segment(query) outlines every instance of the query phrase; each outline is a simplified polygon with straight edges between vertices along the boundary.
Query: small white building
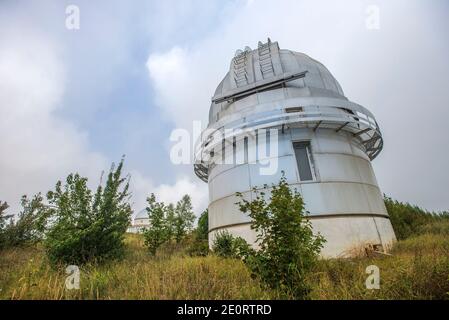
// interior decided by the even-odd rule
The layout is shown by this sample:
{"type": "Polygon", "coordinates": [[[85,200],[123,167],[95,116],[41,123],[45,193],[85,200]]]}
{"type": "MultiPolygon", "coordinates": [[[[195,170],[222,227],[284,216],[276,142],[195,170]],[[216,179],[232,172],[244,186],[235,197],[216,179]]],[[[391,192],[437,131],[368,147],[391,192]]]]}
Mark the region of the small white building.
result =
{"type": "Polygon", "coordinates": [[[143,229],[149,226],[150,224],[149,217],[147,212],[146,209],[144,209],[140,211],[133,217],[131,224],[131,225],[128,229],[129,234],[130,233],[141,233],[143,229]]]}

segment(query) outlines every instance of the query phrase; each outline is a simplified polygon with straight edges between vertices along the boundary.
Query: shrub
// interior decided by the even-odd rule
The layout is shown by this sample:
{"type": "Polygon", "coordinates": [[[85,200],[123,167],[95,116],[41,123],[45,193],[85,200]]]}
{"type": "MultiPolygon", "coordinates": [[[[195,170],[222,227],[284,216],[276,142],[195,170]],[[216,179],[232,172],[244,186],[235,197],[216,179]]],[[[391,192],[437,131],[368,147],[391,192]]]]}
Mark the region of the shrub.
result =
{"type": "Polygon", "coordinates": [[[0,201],[0,249],[1,249],[6,246],[5,229],[7,222],[12,216],[13,215],[8,215],[7,216],[6,211],[8,208],[9,207],[7,203],[5,202],[0,201]]]}
{"type": "Polygon", "coordinates": [[[209,245],[207,240],[203,240],[197,239],[188,247],[187,252],[190,256],[207,256],[209,252],[209,245]]]}
{"type": "MultiPolygon", "coordinates": [[[[320,251],[325,240],[322,236],[313,234],[311,225],[305,214],[304,201],[299,193],[290,189],[283,174],[278,185],[272,185],[270,201],[266,201],[264,197],[265,193],[254,190],[257,195],[253,201],[247,201],[239,194],[242,200],[238,203],[241,211],[248,214],[252,220],[251,228],[256,231],[259,251],[250,251],[244,260],[254,275],[260,279],[264,285],[270,288],[279,290],[282,294],[298,299],[307,299],[311,289],[305,278],[311,272],[317,260],[320,251]]],[[[269,189],[266,184],[263,189],[269,189]]]]}
{"type": "Polygon", "coordinates": [[[175,237],[175,232],[176,214],[174,205],[171,203],[165,206],[164,205],[166,223],[167,233],[167,240],[169,241],[175,237]]]}
{"type": "Polygon", "coordinates": [[[145,240],[145,244],[148,248],[151,255],[155,255],[158,248],[169,239],[169,232],[170,228],[167,223],[166,216],[166,206],[161,202],[157,202],[154,194],[152,194],[147,198],[148,206],[146,209],[148,213],[149,219],[149,227],[145,229],[143,233],[145,240]]]}
{"type": "Polygon", "coordinates": [[[83,178],[78,174],[69,174],[64,185],[59,181],[56,185],[55,190],[48,192],[47,197],[52,210],[51,227],[44,242],[49,261],[80,264],[90,261],[100,261],[121,257],[124,251],[124,236],[130,221],[131,212],[128,189],[129,185],[129,179],[121,177],[123,164],[123,158],[117,168],[112,164],[105,186],[99,185],[94,195],[87,185],[87,178],[83,178]]]}
{"type": "Polygon", "coordinates": [[[192,209],[191,200],[189,195],[184,195],[182,199],[177,202],[175,210],[174,229],[174,234],[176,242],[178,243],[186,236],[188,232],[192,231],[195,218],[195,216],[192,209]]]}
{"type": "Polygon", "coordinates": [[[198,225],[196,231],[196,237],[197,239],[206,240],[208,239],[208,210],[206,209],[200,216],[198,220],[198,225]]]}
{"type": "Polygon", "coordinates": [[[414,235],[418,235],[424,233],[434,233],[432,232],[440,233],[445,231],[449,222],[449,215],[447,212],[439,213],[430,212],[422,209],[417,206],[400,202],[384,195],[384,202],[397,238],[398,240],[402,240],[414,235]]]}
{"type": "Polygon", "coordinates": [[[6,215],[6,211],[9,207],[9,205],[5,202],[0,201],[0,230],[3,230],[5,226],[7,219],[11,218],[13,216],[9,215],[6,215]]]}
{"type": "Polygon", "coordinates": [[[230,258],[245,258],[250,250],[248,244],[243,238],[239,237],[234,237],[226,230],[223,231],[219,231],[216,235],[213,244],[213,252],[221,257],[230,258]]]}
{"type": "MultiPolygon", "coordinates": [[[[0,246],[7,247],[19,246],[22,245],[35,243],[43,239],[46,229],[49,210],[43,203],[43,196],[39,193],[29,200],[27,196],[23,196],[21,200],[22,210],[19,214],[16,220],[12,220],[12,215],[4,216],[1,222],[2,226],[0,246]],[[11,219],[10,224],[5,224],[5,218],[11,219]]],[[[3,205],[5,211],[8,205],[3,205]]]]}
{"type": "MultiPolygon", "coordinates": [[[[182,199],[174,206],[171,204],[166,205],[162,202],[157,202],[154,193],[147,200],[149,205],[146,209],[149,216],[149,227],[144,230],[145,243],[152,255],[155,255],[158,248],[167,242],[169,246],[172,239],[176,240],[176,246],[179,246],[181,242],[186,239],[188,235],[192,236],[193,223],[195,219],[195,216],[192,209],[191,200],[189,195],[184,195],[182,199]]],[[[193,251],[199,250],[199,247],[195,249],[193,251]]]]}
{"type": "Polygon", "coordinates": [[[423,225],[418,228],[418,233],[421,234],[434,234],[449,235],[449,219],[443,220],[444,219],[439,219],[431,222],[423,225]]]}
{"type": "Polygon", "coordinates": [[[233,244],[234,238],[229,232],[225,231],[222,231],[218,232],[214,239],[212,249],[216,255],[223,257],[232,257],[234,253],[233,252],[233,244]]]}
{"type": "Polygon", "coordinates": [[[194,233],[194,240],[192,244],[188,247],[188,251],[189,255],[194,256],[205,256],[209,253],[208,234],[208,210],[206,209],[200,216],[198,220],[198,224],[196,229],[194,233]]]}

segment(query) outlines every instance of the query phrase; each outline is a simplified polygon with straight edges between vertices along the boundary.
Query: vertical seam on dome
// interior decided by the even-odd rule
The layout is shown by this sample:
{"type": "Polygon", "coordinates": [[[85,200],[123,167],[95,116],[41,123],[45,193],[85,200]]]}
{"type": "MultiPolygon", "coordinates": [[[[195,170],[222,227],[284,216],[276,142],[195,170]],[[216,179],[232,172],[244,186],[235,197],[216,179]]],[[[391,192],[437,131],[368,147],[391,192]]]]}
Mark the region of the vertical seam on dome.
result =
{"type": "Polygon", "coordinates": [[[323,84],[323,87],[328,90],[330,90],[326,85],[325,81],[324,80],[320,69],[318,65],[315,65],[315,69],[316,67],[318,71],[318,73],[323,84]]]}

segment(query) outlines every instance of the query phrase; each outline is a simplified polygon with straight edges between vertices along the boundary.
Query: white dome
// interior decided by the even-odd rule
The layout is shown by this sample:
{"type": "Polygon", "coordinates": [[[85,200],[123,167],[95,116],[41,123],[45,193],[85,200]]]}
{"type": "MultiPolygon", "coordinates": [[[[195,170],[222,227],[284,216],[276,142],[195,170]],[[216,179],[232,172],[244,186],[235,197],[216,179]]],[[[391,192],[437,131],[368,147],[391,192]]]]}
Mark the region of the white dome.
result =
{"type": "Polygon", "coordinates": [[[219,152],[226,141],[231,143],[244,138],[244,131],[273,128],[282,128],[292,126],[316,129],[320,127],[332,128],[337,132],[342,130],[352,134],[364,148],[364,153],[372,160],[379,154],[383,146],[383,141],[379,126],[373,115],[369,110],[345,97],[340,85],[325,66],[305,54],[279,48],[278,43],[269,41],[265,44],[259,43],[258,49],[250,51],[238,51],[231,61],[229,70],[215,91],[209,112],[209,123],[207,129],[201,134],[200,143],[196,143],[194,172],[207,183],[209,167],[215,165],[210,157],[219,152]]]}
{"type": "MultiPolygon", "coordinates": [[[[295,52],[290,50],[280,49],[277,42],[269,42],[266,44],[259,44],[259,48],[251,51],[243,51],[238,55],[232,59],[229,72],[225,76],[216,89],[213,100],[218,97],[228,96],[237,90],[250,89],[270,80],[286,77],[297,73],[306,72],[306,74],[303,78],[283,83],[283,87],[274,87],[268,90],[282,90],[287,87],[290,95],[307,86],[309,96],[327,96],[345,99],[343,91],[340,85],[326,67],[322,64],[303,53],[295,52]]],[[[221,118],[221,114],[232,104],[236,102],[228,101],[218,102],[212,101],[209,113],[209,125],[213,124],[221,118]]],[[[262,90],[256,93],[261,94],[262,90]]],[[[303,96],[304,92],[299,93],[303,96]]],[[[246,97],[241,100],[247,99],[246,97]]]]}

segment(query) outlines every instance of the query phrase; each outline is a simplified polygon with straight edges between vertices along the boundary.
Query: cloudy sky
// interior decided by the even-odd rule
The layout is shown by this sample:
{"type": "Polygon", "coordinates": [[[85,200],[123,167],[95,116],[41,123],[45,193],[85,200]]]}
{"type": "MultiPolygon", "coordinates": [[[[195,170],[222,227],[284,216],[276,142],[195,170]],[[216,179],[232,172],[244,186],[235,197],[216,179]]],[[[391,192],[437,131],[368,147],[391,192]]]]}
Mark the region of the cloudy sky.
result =
{"type": "Polygon", "coordinates": [[[163,201],[176,201],[185,193],[191,194],[196,212],[207,206],[207,186],[193,175],[192,165],[171,165],[169,154],[171,145],[170,134],[174,128],[191,129],[192,120],[206,121],[210,100],[216,86],[224,75],[235,50],[245,46],[256,47],[259,40],[265,41],[267,37],[279,42],[280,47],[303,52],[325,64],[341,84],[347,97],[371,110],[381,126],[385,141],[384,150],[373,164],[381,190],[392,197],[434,210],[449,210],[449,64],[449,4],[445,0],[421,1],[298,1],[235,0],[231,1],[190,0],[164,1],[23,1],[1,0],[0,9],[0,200],[9,201],[12,211],[16,210],[21,195],[47,191],[70,172],[77,171],[89,178],[92,185],[98,183],[101,172],[126,153],[126,169],[131,175],[134,209],[142,209],[146,195],[154,191],[163,201]],[[67,29],[67,5],[77,5],[80,13],[80,29],[67,29]],[[379,12],[378,29],[369,27],[373,8],[379,12]]]}

